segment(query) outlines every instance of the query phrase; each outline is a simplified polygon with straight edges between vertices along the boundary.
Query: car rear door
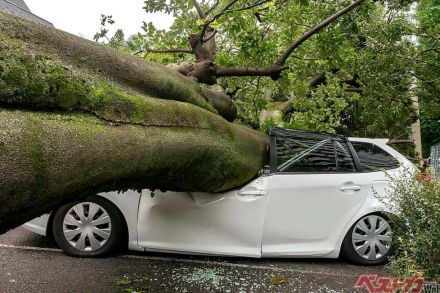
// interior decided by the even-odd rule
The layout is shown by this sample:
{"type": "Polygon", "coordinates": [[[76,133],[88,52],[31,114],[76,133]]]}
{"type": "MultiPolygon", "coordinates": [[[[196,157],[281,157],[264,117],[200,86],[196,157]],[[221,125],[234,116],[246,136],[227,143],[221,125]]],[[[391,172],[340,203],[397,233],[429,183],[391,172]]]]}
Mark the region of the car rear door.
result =
{"type": "Polygon", "coordinates": [[[390,182],[393,177],[405,176],[408,171],[414,170],[414,167],[410,161],[393,149],[386,145],[388,140],[373,139],[351,138],[351,143],[356,153],[362,167],[362,171],[370,176],[372,181],[372,188],[377,198],[386,198],[388,193],[390,192],[390,182]]]}
{"type": "Polygon", "coordinates": [[[290,255],[313,256],[319,256],[327,254],[333,251],[340,235],[346,225],[360,207],[365,199],[372,182],[368,174],[357,173],[359,166],[353,156],[353,150],[347,139],[337,136],[299,132],[277,132],[271,131],[271,174],[268,178],[269,203],[267,208],[263,235],[262,252],[264,256],[290,255]]]}

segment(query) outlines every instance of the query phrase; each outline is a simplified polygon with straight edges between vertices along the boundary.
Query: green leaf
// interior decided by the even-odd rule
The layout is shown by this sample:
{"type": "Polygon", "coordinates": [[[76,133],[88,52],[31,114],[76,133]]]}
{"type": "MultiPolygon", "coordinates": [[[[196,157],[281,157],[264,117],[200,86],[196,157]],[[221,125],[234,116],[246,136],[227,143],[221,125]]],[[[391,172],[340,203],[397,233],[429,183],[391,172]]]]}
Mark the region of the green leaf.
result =
{"type": "Polygon", "coordinates": [[[286,283],[286,282],[285,278],[281,275],[276,275],[271,278],[270,283],[272,285],[276,285],[276,286],[286,283]]]}
{"type": "Polygon", "coordinates": [[[118,286],[126,286],[132,284],[133,282],[132,280],[128,280],[124,279],[122,280],[118,280],[115,285],[118,286]]]}

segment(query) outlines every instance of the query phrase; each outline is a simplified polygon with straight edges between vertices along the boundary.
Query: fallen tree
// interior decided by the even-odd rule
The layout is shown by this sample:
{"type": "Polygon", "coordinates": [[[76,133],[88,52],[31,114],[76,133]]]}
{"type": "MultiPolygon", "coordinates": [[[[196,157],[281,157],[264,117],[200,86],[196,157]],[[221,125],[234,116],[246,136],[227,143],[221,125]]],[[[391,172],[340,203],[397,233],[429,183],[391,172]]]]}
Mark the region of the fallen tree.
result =
{"type": "Polygon", "coordinates": [[[191,190],[218,192],[240,186],[251,180],[266,162],[268,140],[266,135],[248,128],[227,122],[235,118],[236,109],[227,95],[209,89],[172,70],[74,36],[63,32],[0,13],[0,233],[48,211],[63,201],[96,192],[132,188],[146,188],[172,190],[191,190]]]}
{"type": "MultiPolygon", "coordinates": [[[[357,0],[312,27],[290,45],[272,65],[253,68],[221,67],[214,65],[216,29],[210,26],[222,15],[235,11],[247,10],[269,2],[258,1],[251,5],[235,9],[239,1],[231,0],[218,13],[207,19],[207,13],[197,9],[203,24],[200,34],[190,34],[191,53],[196,56],[197,64],[183,64],[171,69],[68,34],[0,13],[0,233],[51,209],[63,201],[97,192],[133,188],[218,192],[241,186],[253,178],[267,161],[268,137],[260,132],[228,122],[236,118],[237,110],[231,99],[215,81],[218,77],[241,76],[265,76],[277,80],[286,69],[285,62],[299,46],[321,30],[362,4],[366,0],[357,0]]],[[[292,104],[275,102],[266,116],[270,118],[286,114],[292,104]]],[[[199,8],[197,1],[193,1],[194,7],[199,8]]]]}

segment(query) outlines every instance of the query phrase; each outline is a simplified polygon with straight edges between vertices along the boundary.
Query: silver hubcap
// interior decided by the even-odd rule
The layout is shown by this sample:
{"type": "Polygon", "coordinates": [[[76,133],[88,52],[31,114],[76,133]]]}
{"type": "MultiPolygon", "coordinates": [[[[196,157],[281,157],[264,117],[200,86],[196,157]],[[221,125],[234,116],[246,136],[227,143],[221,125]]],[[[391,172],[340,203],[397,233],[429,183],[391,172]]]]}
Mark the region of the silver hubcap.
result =
{"type": "Polygon", "coordinates": [[[63,233],[65,238],[71,246],[80,251],[95,251],[102,247],[108,240],[111,234],[111,220],[106,210],[96,203],[88,202],[84,202],[76,205],[71,208],[64,217],[63,226],[63,233]]]}
{"type": "Polygon", "coordinates": [[[392,239],[391,228],[386,220],[376,215],[370,215],[361,219],[356,225],[353,230],[352,237],[352,243],[354,248],[358,255],[367,260],[376,260],[382,258],[390,249],[392,239]]]}

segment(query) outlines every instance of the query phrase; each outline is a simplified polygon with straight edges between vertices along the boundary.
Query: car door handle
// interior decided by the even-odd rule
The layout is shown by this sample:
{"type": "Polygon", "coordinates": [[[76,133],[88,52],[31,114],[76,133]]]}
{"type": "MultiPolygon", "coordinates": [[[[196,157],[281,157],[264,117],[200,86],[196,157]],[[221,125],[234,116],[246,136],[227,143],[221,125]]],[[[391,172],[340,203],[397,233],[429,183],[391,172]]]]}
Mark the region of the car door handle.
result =
{"type": "Polygon", "coordinates": [[[359,185],[343,185],[339,187],[339,190],[342,191],[357,191],[361,190],[361,186],[359,185]]]}

